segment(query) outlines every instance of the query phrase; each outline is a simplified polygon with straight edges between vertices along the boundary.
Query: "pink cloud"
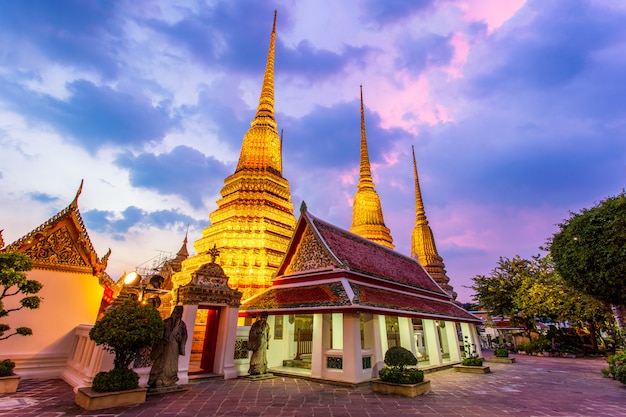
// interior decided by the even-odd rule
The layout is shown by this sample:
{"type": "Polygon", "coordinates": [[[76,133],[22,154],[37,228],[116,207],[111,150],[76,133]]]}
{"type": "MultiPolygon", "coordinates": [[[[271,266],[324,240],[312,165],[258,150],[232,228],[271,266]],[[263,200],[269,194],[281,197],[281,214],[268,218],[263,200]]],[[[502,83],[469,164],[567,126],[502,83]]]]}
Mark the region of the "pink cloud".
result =
{"type": "Polygon", "coordinates": [[[462,1],[457,4],[465,13],[465,19],[469,21],[484,21],[488,27],[488,33],[492,33],[496,29],[503,25],[509,19],[525,4],[526,0],[508,0],[504,1],[482,0],[473,0],[469,1],[462,1]]]}

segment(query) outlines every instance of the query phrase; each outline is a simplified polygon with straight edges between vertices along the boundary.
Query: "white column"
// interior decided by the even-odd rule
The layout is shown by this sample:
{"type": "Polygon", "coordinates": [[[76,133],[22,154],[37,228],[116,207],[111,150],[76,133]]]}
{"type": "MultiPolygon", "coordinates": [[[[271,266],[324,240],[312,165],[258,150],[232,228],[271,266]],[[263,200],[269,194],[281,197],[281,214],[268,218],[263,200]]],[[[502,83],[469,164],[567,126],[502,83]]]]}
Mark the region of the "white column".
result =
{"type": "Polygon", "coordinates": [[[348,313],[343,315],[343,371],[342,380],[346,382],[357,383],[363,381],[362,354],[361,349],[360,326],[360,318],[358,314],[352,314],[348,313]]]}
{"type": "Polygon", "coordinates": [[[458,336],[456,330],[456,323],[448,321],[447,320],[445,330],[445,336],[447,339],[449,349],[450,359],[451,362],[457,362],[461,361],[461,354],[458,340],[458,336]]]}
{"type": "MultiPolygon", "coordinates": [[[[378,329],[379,337],[380,335],[381,353],[381,360],[384,361],[384,356],[389,348],[387,335],[386,320],[384,315],[375,316],[377,320],[375,325],[378,329]]],[[[382,369],[382,364],[381,367],[382,369]]]]}
{"type": "Polygon", "coordinates": [[[384,367],[384,353],[382,350],[381,337],[379,323],[379,316],[377,315],[367,314],[363,316],[364,318],[363,327],[365,344],[362,348],[371,350],[371,378],[378,378],[378,371],[384,367]]]}
{"type": "Polygon", "coordinates": [[[442,359],[441,348],[439,340],[439,336],[438,329],[434,320],[427,319],[423,319],[423,328],[425,336],[426,349],[429,357],[429,361],[430,365],[438,365],[443,363],[442,359]]]}
{"type": "Polygon", "coordinates": [[[235,348],[237,333],[238,308],[229,307],[225,307],[220,310],[219,325],[219,329],[216,347],[216,366],[217,372],[223,375],[225,379],[232,379],[237,377],[238,373],[235,366],[234,357],[235,348]]]}
{"type": "Polygon", "coordinates": [[[192,342],[196,317],[198,306],[196,305],[185,305],[183,308],[183,314],[182,319],[186,326],[187,330],[188,338],[185,345],[185,354],[182,356],[178,356],[178,379],[177,385],[183,385],[187,384],[189,380],[188,375],[189,366],[192,347],[192,342]]]}
{"type": "Polygon", "coordinates": [[[313,333],[312,348],[311,371],[311,376],[314,377],[321,378],[323,370],[323,357],[325,341],[329,341],[330,335],[330,319],[328,315],[320,314],[313,314],[313,333]]]}
{"type": "Polygon", "coordinates": [[[408,318],[404,317],[398,317],[399,332],[400,338],[400,345],[406,349],[412,352],[415,357],[416,355],[416,350],[413,333],[413,329],[412,320],[408,318]]]}
{"type": "Polygon", "coordinates": [[[343,346],[343,315],[339,313],[332,313],[332,349],[342,350],[343,346]]]}

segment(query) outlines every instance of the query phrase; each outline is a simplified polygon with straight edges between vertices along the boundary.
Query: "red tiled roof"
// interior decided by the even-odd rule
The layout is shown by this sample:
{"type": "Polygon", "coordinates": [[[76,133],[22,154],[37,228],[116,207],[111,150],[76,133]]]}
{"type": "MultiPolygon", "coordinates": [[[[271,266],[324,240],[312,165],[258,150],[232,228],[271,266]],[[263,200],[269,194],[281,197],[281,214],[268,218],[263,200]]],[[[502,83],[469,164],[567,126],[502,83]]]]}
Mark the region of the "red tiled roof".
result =
{"type": "Polygon", "coordinates": [[[396,310],[401,315],[447,319],[452,321],[479,322],[480,320],[450,301],[433,300],[422,296],[402,293],[385,289],[366,286],[352,282],[348,284],[355,296],[351,301],[342,281],[328,283],[290,287],[276,286],[243,303],[241,307],[241,311],[267,311],[271,314],[278,310],[285,312],[314,311],[323,308],[327,311],[365,310],[387,315],[389,310],[396,310]]]}
{"type": "Polygon", "coordinates": [[[417,261],[413,259],[400,254],[390,249],[325,222],[308,213],[304,213],[319,232],[333,254],[341,261],[347,263],[350,270],[376,276],[383,279],[393,281],[442,294],[446,294],[427,273],[417,261]]]}
{"type": "Polygon", "coordinates": [[[438,315],[457,318],[465,320],[478,321],[480,320],[452,302],[440,301],[407,294],[398,293],[383,289],[369,287],[351,283],[351,286],[355,294],[355,298],[354,302],[364,306],[397,310],[434,315],[438,315]]]}
{"type": "Polygon", "coordinates": [[[285,288],[277,287],[271,288],[257,296],[243,303],[240,310],[261,310],[310,308],[315,307],[345,307],[351,304],[348,296],[345,291],[341,282],[332,282],[323,284],[298,286],[285,288]]]}

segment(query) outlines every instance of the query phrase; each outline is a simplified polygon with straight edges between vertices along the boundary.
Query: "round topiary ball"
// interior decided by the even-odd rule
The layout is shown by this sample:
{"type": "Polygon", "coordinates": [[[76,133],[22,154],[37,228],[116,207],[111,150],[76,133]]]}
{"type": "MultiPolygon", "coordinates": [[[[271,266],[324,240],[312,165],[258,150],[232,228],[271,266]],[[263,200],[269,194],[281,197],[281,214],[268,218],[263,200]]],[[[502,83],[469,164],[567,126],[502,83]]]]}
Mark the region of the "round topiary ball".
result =
{"type": "Polygon", "coordinates": [[[389,366],[401,368],[408,366],[413,366],[417,365],[418,361],[414,354],[405,348],[399,346],[395,346],[387,350],[384,359],[384,363],[389,366]]]}

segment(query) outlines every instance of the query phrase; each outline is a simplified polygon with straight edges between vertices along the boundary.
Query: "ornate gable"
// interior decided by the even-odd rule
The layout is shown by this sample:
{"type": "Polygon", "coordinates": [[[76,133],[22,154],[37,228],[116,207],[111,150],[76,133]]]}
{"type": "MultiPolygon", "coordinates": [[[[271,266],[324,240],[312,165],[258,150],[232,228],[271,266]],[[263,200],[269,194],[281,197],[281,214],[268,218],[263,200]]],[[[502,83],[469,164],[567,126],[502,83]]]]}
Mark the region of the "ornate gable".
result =
{"type": "Polygon", "coordinates": [[[69,206],[41,225],[23,237],[3,249],[4,252],[19,252],[29,255],[33,260],[33,268],[72,272],[89,273],[100,277],[104,274],[110,250],[101,261],[97,256],[87,232],[78,208],[77,201],[82,189],[82,183],[74,199],[69,206]]]}
{"type": "Polygon", "coordinates": [[[306,227],[301,239],[298,243],[293,257],[291,257],[291,261],[285,270],[285,275],[293,273],[317,269],[337,266],[329,254],[327,249],[320,241],[310,227],[306,227]]]}

